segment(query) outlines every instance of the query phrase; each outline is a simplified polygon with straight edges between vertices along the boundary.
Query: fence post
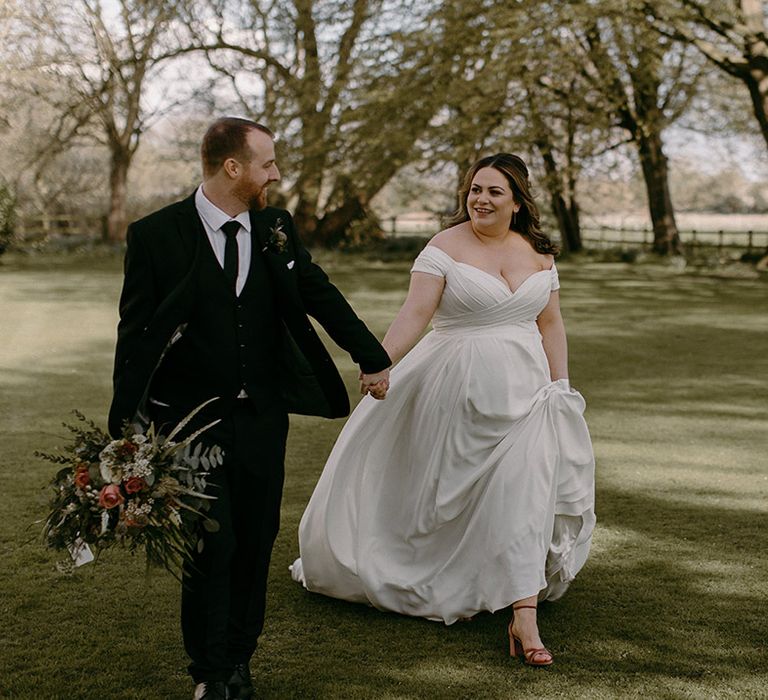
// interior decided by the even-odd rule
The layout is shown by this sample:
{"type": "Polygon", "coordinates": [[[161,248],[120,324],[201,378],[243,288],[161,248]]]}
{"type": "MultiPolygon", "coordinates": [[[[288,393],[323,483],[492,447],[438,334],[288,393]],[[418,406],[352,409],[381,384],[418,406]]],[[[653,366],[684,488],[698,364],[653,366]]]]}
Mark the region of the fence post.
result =
{"type": "Polygon", "coordinates": [[[44,211],[41,217],[42,230],[43,230],[44,241],[47,241],[51,234],[51,218],[47,211],[44,211]]]}
{"type": "Polygon", "coordinates": [[[747,252],[749,255],[752,251],[753,247],[753,231],[748,229],[747,234],[747,252]]]}
{"type": "Polygon", "coordinates": [[[723,249],[724,241],[724,232],[721,228],[717,233],[718,233],[718,250],[721,254],[723,249]]]}
{"type": "Polygon", "coordinates": [[[390,219],[390,234],[395,237],[397,230],[397,217],[393,215],[390,219]]]}

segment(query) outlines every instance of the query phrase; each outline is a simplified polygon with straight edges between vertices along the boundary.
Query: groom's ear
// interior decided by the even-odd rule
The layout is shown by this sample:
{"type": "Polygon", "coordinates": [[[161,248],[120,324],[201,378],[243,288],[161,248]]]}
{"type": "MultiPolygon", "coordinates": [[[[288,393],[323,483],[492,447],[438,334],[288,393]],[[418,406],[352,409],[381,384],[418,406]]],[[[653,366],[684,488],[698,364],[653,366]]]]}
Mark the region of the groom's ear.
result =
{"type": "Polygon", "coordinates": [[[243,169],[243,165],[234,158],[229,157],[222,164],[221,168],[228,177],[233,180],[238,178],[243,169]]]}

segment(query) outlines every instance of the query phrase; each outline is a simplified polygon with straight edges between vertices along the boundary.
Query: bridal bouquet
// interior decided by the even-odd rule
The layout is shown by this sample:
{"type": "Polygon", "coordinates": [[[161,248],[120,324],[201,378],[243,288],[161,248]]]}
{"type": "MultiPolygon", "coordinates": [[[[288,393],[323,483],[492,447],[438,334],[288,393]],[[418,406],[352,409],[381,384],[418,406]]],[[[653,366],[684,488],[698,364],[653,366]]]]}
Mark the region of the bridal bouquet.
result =
{"type": "Polygon", "coordinates": [[[53,492],[43,530],[46,546],[57,551],[68,551],[71,556],[62,566],[68,570],[93,559],[90,545],[98,551],[118,545],[134,551],[144,548],[148,564],[161,565],[178,577],[177,571],[202,544],[198,537],[200,524],[209,531],[218,530],[218,524],[204,515],[212,496],[204,494],[209,471],[223,462],[223,451],[216,445],[203,449],[200,443],[193,447],[193,441],[203,432],[219,421],[215,421],[177,442],[173,439],[209,401],[196,408],[166,436],[159,434],[151,423],[145,433],[135,432],[127,425],[121,438],[113,439],[80,412],[74,411],[79,423],[75,425],[64,424],[73,435],[73,442],[60,454],[35,453],[38,457],[63,466],[51,481],[53,492]]]}

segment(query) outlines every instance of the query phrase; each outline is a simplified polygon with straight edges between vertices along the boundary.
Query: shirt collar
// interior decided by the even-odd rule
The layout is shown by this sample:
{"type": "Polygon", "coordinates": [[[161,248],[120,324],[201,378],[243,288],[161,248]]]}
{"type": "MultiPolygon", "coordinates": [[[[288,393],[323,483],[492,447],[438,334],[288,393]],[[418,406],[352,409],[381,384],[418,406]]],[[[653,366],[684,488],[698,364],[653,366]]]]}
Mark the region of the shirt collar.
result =
{"type": "Polygon", "coordinates": [[[242,212],[235,217],[230,216],[215,205],[205,195],[201,184],[195,192],[195,203],[197,211],[209,228],[213,231],[218,231],[224,223],[233,219],[239,222],[244,229],[249,233],[251,232],[251,224],[250,215],[248,210],[242,212]]]}

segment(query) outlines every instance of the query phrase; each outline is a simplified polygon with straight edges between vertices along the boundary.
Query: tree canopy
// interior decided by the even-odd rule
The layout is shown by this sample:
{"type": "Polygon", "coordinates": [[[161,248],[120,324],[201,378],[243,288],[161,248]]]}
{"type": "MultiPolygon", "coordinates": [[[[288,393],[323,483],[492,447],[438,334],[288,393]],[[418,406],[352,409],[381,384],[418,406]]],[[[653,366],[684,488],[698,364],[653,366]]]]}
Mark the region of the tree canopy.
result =
{"type": "Polygon", "coordinates": [[[279,152],[285,177],[281,193],[307,242],[332,247],[377,227],[370,203],[404,168],[449,166],[459,173],[488,151],[511,150],[526,156],[548,195],[549,209],[566,251],[580,249],[581,180],[585,168],[613,150],[634,149],[633,159],[644,178],[657,253],[679,252],[665,143],[667,128],[689,112],[695,100],[705,99],[713,115],[730,102],[699,90],[702,84],[749,95],[755,118],[768,146],[765,4],[754,0],[663,0],[655,4],[636,0],[579,0],[573,3],[485,0],[451,3],[434,0],[120,0],[29,1],[24,3],[7,1],[0,16],[1,51],[10,70],[0,84],[5,101],[0,113],[0,139],[16,138],[5,159],[27,157],[32,172],[5,181],[21,207],[46,208],[58,186],[78,201],[77,191],[104,192],[102,203],[112,241],[124,237],[131,168],[145,136],[161,124],[201,125],[222,113],[239,113],[266,122],[279,136],[279,152]],[[88,186],[103,161],[102,188],[88,186]],[[721,68],[721,80],[709,80],[708,66],[721,68]]]}

